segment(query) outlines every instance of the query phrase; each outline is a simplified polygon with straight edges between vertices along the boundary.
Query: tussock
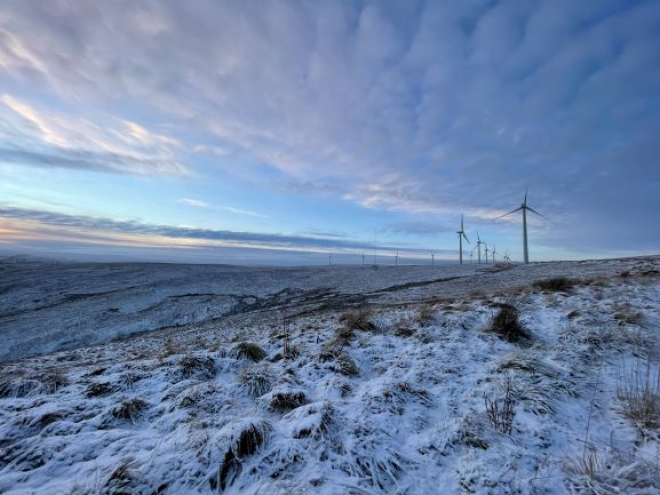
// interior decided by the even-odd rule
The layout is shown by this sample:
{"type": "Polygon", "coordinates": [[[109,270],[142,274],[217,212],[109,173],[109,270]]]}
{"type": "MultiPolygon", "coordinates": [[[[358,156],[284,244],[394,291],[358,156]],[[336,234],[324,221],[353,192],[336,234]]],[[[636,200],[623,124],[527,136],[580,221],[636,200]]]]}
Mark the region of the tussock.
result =
{"type": "Polygon", "coordinates": [[[536,281],[532,284],[534,288],[546,291],[553,292],[566,292],[573,288],[576,284],[576,281],[565,277],[553,277],[555,278],[550,278],[536,281]]]}
{"type": "Polygon", "coordinates": [[[378,329],[372,320],[373,316],[373,311],[369,307],[355,310],[346,312],[341,315],[340,320],[349,330],[374,331],[378,329]]]}
{"type": "Polygon", "coordinates": [[[617,390],[617,396],[622,406],[622,411],[625,416],[646,428],[660,428],[660,360],[647,358],[632,364],[624,364],[620,373],[617,390]]]}
{"type": "Polygon", "coordinates": [[[346,353],[342,351],[337,357],[335,361],[339,372],[343,375],[348,376],[355,376],[359,375],[359,368],[353,359],[346,353]]]}
{"type": "Polygon", "coordinates": [[[184,378],[189,379],[209,380],[215,377],[216,373],[216,368],[214,359],[208,356],[203,357],[190,355],[182,358],[179,363],[181,373],[184,378]]]}
{"type": "Polygon", "coordinates": [[[490,331],[497,334],[504,339],[513,343],[529,342],[532,337],[529,331],[521,324],[519,317],[519,313],[516,307],[510,304],[501,304],[498,313],[494,316],[490,327],[490,331]]]}
{"type": "Polygon", "coordinates": [[[128,420],[134,423],[149,406],[147,402],[139,398],[134,398],[126,400],[111,410],[111,416],[116,419],[123,420],[128,420]]]}
{"type": "Polygon", "coordinates": [[[51,371],[27,377],[17,374],[7,374],[0,379],[0,398],[24,398],[38,395],[54,393],[66,386],[69,382],[65,375],[60,372],[55,371],[51,371]]]}
{"type": "Polygon", "coordinates": [[[227,447],[224,453],[223,459],[217,469],[209,479],[209,484],[212,490],[223,491],[234,483],[243,470],[243,464],[248,457],[253,455],[266,443],[270,429],[269,423],[254,421],[230,425],[222,431],[226,437],[227,447]]]}
{"type": "Polygon", "coordinates": [[[239,375],[239,382],[250,396],[254,398],[260,397],[269,391],[272,385],[272,376],[267,367],[249,367],[244,369],[243,369],[239,375]]]}
{"type": "Polygon", "coordinates": [[[420,326],[426,326],[430,324],[433,320],[435,316],[435,312],[434,307],[432,304],[427,303],[422,305],[418,308],[417,316],[417,320],[420,326]]]}
{"type": "Polygon", "coordinates": [[[109,382],[93,382],[87,387],[86,394],[88,398],[101,397],[109,395],[119,390],[117,386],[109,382]]]}
{"type": "Polygon", "coordinates": [[[272,412],[286,412],[302,406],[308,402],[307,398],[304,392],[300,391],[279,391],[273,393],[267,407],[272,412]]]}
{"type": "Polygon", "coordinates": [[[261,347],[254,343],[248,342],[242,342],[235,346],[232,350],[233,355],[238,359],[246,359],[250,360],[254,362],[259,362],[267,357],[267,353],[261,347]]]}

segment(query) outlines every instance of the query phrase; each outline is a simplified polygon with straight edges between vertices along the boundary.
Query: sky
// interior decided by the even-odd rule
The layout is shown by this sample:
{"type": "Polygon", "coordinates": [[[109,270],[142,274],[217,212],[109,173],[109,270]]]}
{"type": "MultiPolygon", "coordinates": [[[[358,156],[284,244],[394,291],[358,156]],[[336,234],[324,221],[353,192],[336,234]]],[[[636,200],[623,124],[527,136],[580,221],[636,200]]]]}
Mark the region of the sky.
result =
{"type": "Polygon", "coordinates": [[[326,264],[330,261],[360,264],[363,254],[388,264],[399,251],[401,261],[457,260],[461,214],[470,243],[463,245],[467,261],[477,236],[518,262],[522,257],[521,212],[497,218],[520,206],[528,186],[528,204],[544,216],[528,215],[531,261],[652,254],[660,248],[660,0],[445,0],[441,1],[127,0],[0,0],[0,253],[49,255],[77,259],[103,258],[222,263],[326,264]]]}

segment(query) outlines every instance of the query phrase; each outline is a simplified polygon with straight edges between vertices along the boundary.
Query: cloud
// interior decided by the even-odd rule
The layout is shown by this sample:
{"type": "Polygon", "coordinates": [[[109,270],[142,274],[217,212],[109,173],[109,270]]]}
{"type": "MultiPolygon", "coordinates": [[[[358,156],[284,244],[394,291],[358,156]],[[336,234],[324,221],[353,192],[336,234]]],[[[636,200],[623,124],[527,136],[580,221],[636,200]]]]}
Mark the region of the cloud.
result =
{"type": "MultiPolygon", "coordinates": [[[[245,162],[258,171],[249,176],[279,190],[331,196],[372,209],[445,217],[463,211],[483,222],[516,206],[528,182],[537,207],[553,218],[562,217],[561,233],[546,232],[546,240],[567,246],[660,245],[660,234],[650,234],[660,195],[660,169],[656,163],[660,148],[660,67],[659,36],[660,3],[613,0],[578,2],[569,0],[447,1],[316,2],[304,4],[274,0],[257,5],[239,1],[69,3],[11,0],[5,3],[0,21],[0,76],[16,85],[57,95],[63,101],[83,100],[107,107],[121,100],[123,106],[144,108],[179,125],[182,135],[199,133],[199,141],[252,159],[245,162]],[[619,211],[611,215],[612,200],[617,200],[619,211]]],[[[176,160],[176,143],[146,137],[138,128],[122,130],[136,145],[155,149],[148,155],[159,164],[154,173],[180,173],[187,169],[176,160]]],[[[14,105],[28,128],[56,150],[73,138],[51,122],[14,105]]],[[[131,166],[102,162],[106,170],[131,173],[131,166]]],[[[137,161],[136,169],[146,174],[154,164],[137,161]]],[[[107,151],[91,145],[80,149],[99,153],[107,151]]],[[[84,167],[84,163],[63,160],[66,165],[84,167]]],[[[97,160],[88,166],[102,168],[97,160]]],[[[197,152],[211,154],[212,147],[197,152]]],[[[26,145],[20,151],[36,151],[26,145]]]]}
{"type": "Polygon", "coordinates": [[[211,206],[207,203],[203,201],[195,199],[189,198],[184,198],[186,197],[176,200],[180,203],[197,208],[199,208],[209,210],[213,211],[212,210],[211,206]]]}
{"type": "Polygon", "coordinates": [[[6,144],[0,147],[0,160],[8,163],[41,167],[53,167],[136,175],[163,175],[184,176],[191,175],[189,169],[174,157],[174,151],[182,146],[177,139],[151,132],[142,126],[134,122],[103,118],[103,122],[38,109],[12,96],[6,94],[0,97],[0,137],[6,144]]]}
{"type": "MultiPolygon", "coordinates": [[[[42,210],[26,209],[0,204],[0,217],[39,223],[64,229],[74,229],[77,235],[98,236],[109,232],[130,235],[138,235],[189,241],[186,245],[192,245],[196,242],[200,245],[224,245],[238,247],[258,247],[278,249],[322,250],[373,250],[373,244],[359,240],[328,237],[233,231],[196,228],[195,227],[150,224],[137,221],[128,221],[80,215],[72,215],[42,210]]],[[[397,247],[383,244],[377,247],[384,252],[397,249],[397,247]]],[[[156,242],[142,239],[145,245],[156,242]]],[[[408,248],[408,252],[415,252],[415,248],[408,248]]],[[[157,244],[162,244],[166,241],[158,241],[157,244]]]]}
{"type": "Polygon", "coordinates": [[[237,215],[253,217],[258,218],[269,218],[268,216],[249,210],[241,209],[230,206],[224,206],[223,209],[237,215]]]}
{"type": "Polygon", "coordinates": [[[180,203],[193,207],[202,209],[213,212],[219,210],[224,210],[236,215],[245,216],[264,219],[269,217],[254,211],[238,208],[231,206],[222,206],[215,208],[207,202],[201,200],[190,198],[184,198],[186,197],[176,200],[180,203]]]}

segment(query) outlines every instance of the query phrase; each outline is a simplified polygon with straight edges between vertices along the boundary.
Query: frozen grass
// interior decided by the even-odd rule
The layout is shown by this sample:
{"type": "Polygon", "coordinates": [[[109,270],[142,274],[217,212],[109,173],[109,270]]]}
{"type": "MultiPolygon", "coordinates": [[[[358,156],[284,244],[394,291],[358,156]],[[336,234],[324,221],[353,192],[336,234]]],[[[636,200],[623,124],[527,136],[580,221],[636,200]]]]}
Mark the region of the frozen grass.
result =
{"type": "MultiPolygon", "coordinates": [[[[0,493],[11,495],[42,493],[76,495],[143,494],[147,495],[366,494],[370,495],[447,493],[565,495],[579,493],[646,495],[660,492],[658,428],[648,411],[658,378],[656,359],[647,367],[646,356],[659,339],[660,281],[653,276],[618,277],[625,264],[611,263],[614,280],[597,286],[580,286],[565,294],[529,292],[492,294],[485,291],[480,299],[458,298],[451,302],[425,293],[417,300],[376,307],[378,332],[338,325],[335,311],[311,312],[288,320],[287,337],[299,352],[282,359],[281,319],[235,321],[231,325],[181,329],[169,333],[171,352],[163,356],[164,340],[157,335],[7,364],[0,369],[0,493]],[[614,314],[627,304],[644,312],[644,318],[619,325],[614,314]],[[518,316],[503,318],[501,339],[488,332],[499,313],[513,302],[518,316]],[[423,327],[419,320],[420,301],[437,301],[434,317],[423,327]],[[509,338],[511,320],[534,332],[531,342],[509,338]]],[[[504,275],[517,276],[528,267],[515,266],[504,275]]],[[[543,279],[563,274],[545,268],[543,279]]]]}
{"type": "Polygon", "coordinates": [[[340,317],[340,322],[344,324],[348,330],[376,331],[377,327],[373,321],[373,311],[368,308],[361,308],[343,313],[340,317]]]}
{"type": "Polygon", "coordinates": [[[509,342],[516,343],[528,343],[532,338],[531,334],[520,321],[520,317],[518,309],[510,303],[500,303],[498,311],[492,320],[490,327],[490,331],[498,335],[509,342]]]}
{"type": "Polygon", "coordinates": [[[617,396],[620,401],[624,415],[633,421],[648,429],[660,429],[660,359],[648,357],[641,360],[637,360],[633,363],[624,363],[621,368],[617,389],[617,396]]]}
{"type": "Polygon", "coordinates": [[[567,277],[555,277],[547,279],[539,280],[534,282],[533,285],[535,288],[547,291],[554,292],[565,292],[571,289],[576,285],[575,281],[567,277]]]}

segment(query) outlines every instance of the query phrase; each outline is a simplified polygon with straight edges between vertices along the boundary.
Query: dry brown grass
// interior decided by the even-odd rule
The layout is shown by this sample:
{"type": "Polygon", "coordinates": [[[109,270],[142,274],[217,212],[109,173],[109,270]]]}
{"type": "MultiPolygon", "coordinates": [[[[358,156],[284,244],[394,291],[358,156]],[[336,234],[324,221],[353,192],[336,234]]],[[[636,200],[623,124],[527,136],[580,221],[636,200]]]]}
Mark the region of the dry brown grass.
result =
{"type": "Polygon", "coordinates": [[[378,329],[372,320],[373,316],[373,311],[368,308],[362,308],[345,312],[340,316],[340,320],[349,330],[374,331],[378,329]]]}
{"type": "Polygon", "coordinates": [[[433,304],[427,303],[422,305],[418,308],[417,315],[417,320],[421,326],[426,326],[430,324],[433,320],[435,316],[435,312],[433,304]]]}
{"type": "Polygon", "coordinates": [[[181,372],[184,378],[189,379],[191,378],[208,380],[214,378],[216,373],[215,360],[208,356],[203,357],[201,356],[194,356],[190,355],[182,358],[179,363],[181,372]]]}
{"type": "Polygon", "coordinates": [[[546,291],[555,292],[565,292],[570,290],[576,285],[576,281],[565,277],[555,277],[547,279],[538,280],[533,283],[533,287],[546,291]]]}
{"type": "Polygon", "coordinates": [[[497,334],[506,340],[513,343],[522,343],[531,341],[532,336],[528,330],[521,324],[519,317],[519,313],[516,307],[510,304],[500,304],[500,308],[498,312],[493,318],[490,328],[491,331],[497,334]]]}
{"type": "Polygon", "coordinates": [[[111,410],[111,414],[115,419],[128,420],[134,423],[139,417],[149,406],[147,402],[139,398],[134,398],[126,400],[111,410]]]}
{"type": "Polygon", "coordinates": [[[648,357],[633,364],[623,364],[618,381],[617,396],[622,406],[622,411],[625,416],[646,428],[655,429],[660,427],[660,360],[657,356],[653,359],[648,357]]]}
{"type": "Polygon", "coordinates": [[[254,362],[260,361],[266,358],[267,354],[261,347],[256,344],[248,342],[242,342],[235,346],[232,351],[237,359],[248,359],[254,362]]]}
{"type": "Polygon", "coordinates": [[[349,376],[355,376],[359,374],[359,368],[353,359],[346,353],[342,351],[335,360],[339,371],[342,375],[349,376]]]}
{"type": "Polygon", "coordinates": [[[274,393],[268,405],[268,409],[273,412],[287,412],[303,405],[308,402],[306,395],[300,391],[290,391],[288,392],[278,392],[274,393]]]}

